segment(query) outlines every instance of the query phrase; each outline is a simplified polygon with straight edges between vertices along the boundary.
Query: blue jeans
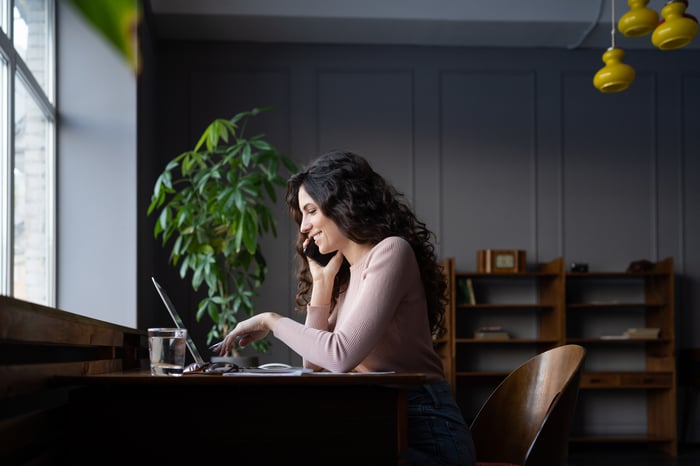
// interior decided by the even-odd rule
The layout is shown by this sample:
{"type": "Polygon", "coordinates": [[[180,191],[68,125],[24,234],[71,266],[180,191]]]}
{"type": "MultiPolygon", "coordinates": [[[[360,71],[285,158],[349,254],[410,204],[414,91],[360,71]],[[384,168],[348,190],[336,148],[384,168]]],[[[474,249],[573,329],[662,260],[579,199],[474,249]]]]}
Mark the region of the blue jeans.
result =
{"type": "Polygon", "coordinates": [[[408,450],[405,458],[410,466],[447,465],[474,466],[475,461],[475,449],[469,429],[451,392],[449,384],[445,381],[439,381],[425,384],[408,391],[408,450]]]}

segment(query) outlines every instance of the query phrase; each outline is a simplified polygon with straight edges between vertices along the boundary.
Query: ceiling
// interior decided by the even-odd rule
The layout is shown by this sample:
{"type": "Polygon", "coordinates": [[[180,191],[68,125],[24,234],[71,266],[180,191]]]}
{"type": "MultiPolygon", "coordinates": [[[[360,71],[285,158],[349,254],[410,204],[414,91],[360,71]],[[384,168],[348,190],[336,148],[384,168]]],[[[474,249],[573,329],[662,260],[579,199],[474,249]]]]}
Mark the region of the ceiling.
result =
{"type": "MultiPolygon", "coordinates": [[[[611,43],[611,4],[615,1],[615,20],[628,11],[627,1],[622,0],[320,0],[148,0],[154,17],[156,37],[163,39],[300,43],[388,44],[440,46],[582,48],[608,48],[611,43]]],[[[616,46],[628,49],[639,48],[653,49],[649,36],[631,39],[615,33],[616,46]]],[[[648,6],[660,12],[667,0],[650,0],[648,6]]],[[[687,12],[700,17],[700,0],[696,5],[690,4],[687,12]]],[[[700,38],[685,49],[700,49],[700,38]]]]}

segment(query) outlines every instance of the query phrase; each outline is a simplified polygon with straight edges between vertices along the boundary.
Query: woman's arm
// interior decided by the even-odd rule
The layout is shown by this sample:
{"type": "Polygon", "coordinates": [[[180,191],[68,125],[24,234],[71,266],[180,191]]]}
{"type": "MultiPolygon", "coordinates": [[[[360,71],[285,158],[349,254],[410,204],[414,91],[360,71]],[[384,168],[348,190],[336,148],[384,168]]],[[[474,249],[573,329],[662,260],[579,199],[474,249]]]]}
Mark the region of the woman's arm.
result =
{"type": "Polygon", "coordinates": [[[303,357],[305,363],[335,372],[346,372],[356,367],[373,350],[388,327],[407,289],[414,281],[406,279],[413,274],[419,274],[414,254],[410,246],[405,240],[393,237],[380,242],[369,254],[357,269],[353,268],[349,287],[337,309],[337,320],[333,329],[329,327],[327,315],[321,313],[312,305],[313,315],[307,315],[307,325],[303,325],[291,319],[283,318],[277,321],[273,329],[274,335],[303,357]]]}

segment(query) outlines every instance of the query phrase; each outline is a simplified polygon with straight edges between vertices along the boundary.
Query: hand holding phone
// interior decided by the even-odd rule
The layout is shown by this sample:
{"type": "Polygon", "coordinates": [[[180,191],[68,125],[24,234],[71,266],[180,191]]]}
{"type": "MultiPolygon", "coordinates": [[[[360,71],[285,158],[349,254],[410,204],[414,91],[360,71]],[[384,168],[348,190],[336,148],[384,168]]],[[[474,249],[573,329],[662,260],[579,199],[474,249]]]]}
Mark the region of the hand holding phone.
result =
{"type": "Polygon", "coordinates": [[[311,237],[308,244],[304,248],[304,254],[308,257],[316,262],[320,265],[325,267],[328,263],[334,256],[336,253],[336,251],[326,254],[322,254],[311,237]]]}

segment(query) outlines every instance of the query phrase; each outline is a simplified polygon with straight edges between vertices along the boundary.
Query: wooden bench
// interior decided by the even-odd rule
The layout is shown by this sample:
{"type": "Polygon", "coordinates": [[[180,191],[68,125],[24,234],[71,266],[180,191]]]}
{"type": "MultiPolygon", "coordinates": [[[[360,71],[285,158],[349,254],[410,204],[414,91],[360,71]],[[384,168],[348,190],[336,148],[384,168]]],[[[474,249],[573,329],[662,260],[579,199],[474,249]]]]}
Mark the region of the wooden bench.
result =
{"type": "Polygon", "coordinates": [[[110,373],[147,367],[148,361],[147,336],[145,332],[0,295],[0,464],[54,464],[67,443],[66,418],[70,416],[68,405],[72,387],[52,383],[53,377],[110,373]]]}

